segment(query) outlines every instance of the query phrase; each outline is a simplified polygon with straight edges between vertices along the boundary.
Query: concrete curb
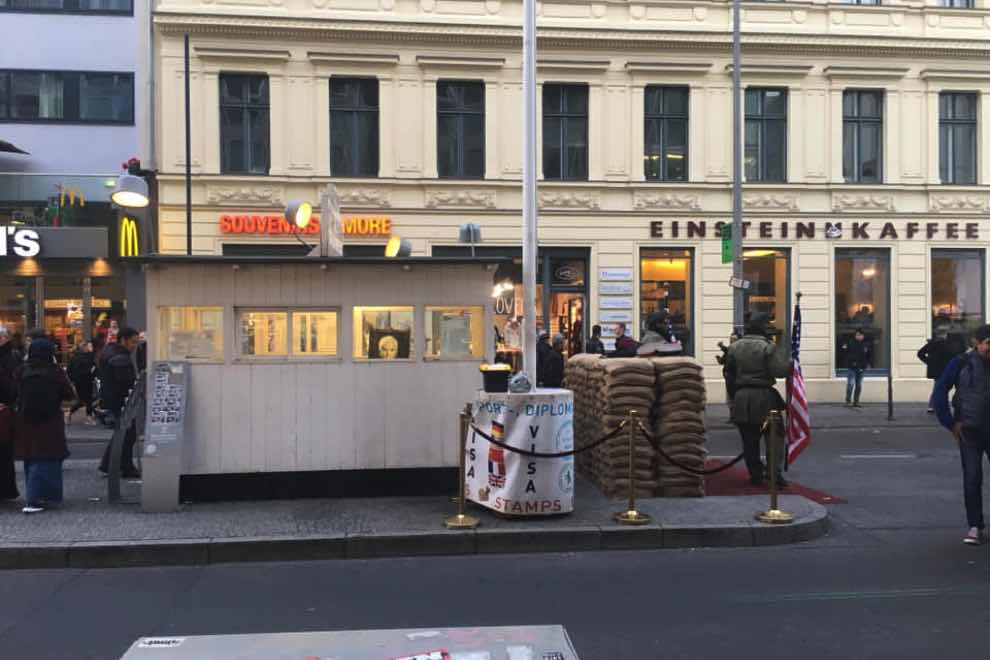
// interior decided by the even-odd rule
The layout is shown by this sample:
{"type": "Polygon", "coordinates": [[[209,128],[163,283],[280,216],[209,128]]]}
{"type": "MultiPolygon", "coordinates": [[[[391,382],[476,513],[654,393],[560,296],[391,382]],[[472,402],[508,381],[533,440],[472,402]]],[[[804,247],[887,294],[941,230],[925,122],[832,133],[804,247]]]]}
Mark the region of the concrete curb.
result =
{"type": "Polygon", "coordinates": [[[694,524],[686,525],[655,523],[637,528],[613,523],[564,527],[540,527],[538,521],[527,527],[481,527],[470,531],[424,530],[400,532],[362,532],[337,536],[244,537],[156,540],[78,542],[63,544],[0,544],[0,569],[93,568],[113,568],[163,566],[182,566],[269,561],[305,561],[335,559],[364,559],[516,553],[529,553],[722,547],[751,547],[805,542],[824,536],[829,530],[828,512],[823,506],[809,502],[812,512],[789,525],[767,525],[756,522],[723,526],[694,524]]]}

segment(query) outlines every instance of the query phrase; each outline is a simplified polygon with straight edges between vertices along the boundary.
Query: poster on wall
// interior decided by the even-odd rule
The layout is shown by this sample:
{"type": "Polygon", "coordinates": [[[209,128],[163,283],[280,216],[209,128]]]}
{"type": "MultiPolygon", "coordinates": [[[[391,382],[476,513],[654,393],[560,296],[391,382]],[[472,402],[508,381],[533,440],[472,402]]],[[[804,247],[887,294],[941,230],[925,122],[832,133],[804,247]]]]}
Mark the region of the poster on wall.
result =
{"type": "Polygon", "coordinates": [[[633,286],[631,282],[615,283],[608,283],[602,282],[599,286],[599,293],[603,295],[633,295],[633,286]]]}
{"type": "Polygon", "coordinates": [[[633,268],[603,268],[599,270],[599,280],[607,282],[631,282],[633,278],[633,268]]]}

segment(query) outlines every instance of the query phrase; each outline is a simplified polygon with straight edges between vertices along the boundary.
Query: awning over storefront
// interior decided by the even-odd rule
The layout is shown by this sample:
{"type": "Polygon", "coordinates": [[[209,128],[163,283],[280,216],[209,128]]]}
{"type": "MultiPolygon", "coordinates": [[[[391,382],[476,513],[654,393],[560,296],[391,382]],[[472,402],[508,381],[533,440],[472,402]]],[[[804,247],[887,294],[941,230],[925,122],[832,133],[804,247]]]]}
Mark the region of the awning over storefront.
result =
{"type": "Polygon", "coordinates": [[[0,139],[0,152],[12,153],[29,155],[28,152],[21,149],[9,142],[0,139]]]}

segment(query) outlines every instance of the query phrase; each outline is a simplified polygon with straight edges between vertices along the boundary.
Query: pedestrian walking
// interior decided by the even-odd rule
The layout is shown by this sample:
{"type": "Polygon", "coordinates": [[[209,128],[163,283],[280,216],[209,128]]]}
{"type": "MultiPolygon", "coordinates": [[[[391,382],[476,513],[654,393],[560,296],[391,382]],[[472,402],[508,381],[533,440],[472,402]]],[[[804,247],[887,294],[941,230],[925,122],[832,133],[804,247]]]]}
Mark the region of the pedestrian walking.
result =
{"type": "Polygon", "coordinates": [[[964,500],[969,529],[962,542],[971,545],[980,545],[984,539],[984,527],[982,482],[984,454],[990,459],[990,325],[983,325],[974,332],[973,350],[953,358],[949,363],[936,383],[933,399],[939,422],[951,432],[959,447],[962,465],[964,500]],[[950,406],[949,392],[953,393],[950,406]]]}
{"type": "Polygon", "coordinates": [[[73,385],[78,397],[66,414],[66,425],[70,424],[72,416],[77,410],[85,408],[85,424],[95,425],[94,412],[94,376],[96,368],[94,350],[91,342],[84,342],[75,351],[69,363],[67,371],[69,378],[73,385]]]}
{"type": "MultiPolygon", "coordinates": [[[[121,423],[123,412],[127,397],[134,386],[137,376],[133,353],[137,349],[139,342],[139,334],[137,330],[127,327],[118,333],[116,343],[108,345],[103,349],[99,366],[99,375],[101,383],[100,397],[103,406],[108,412],[108,418],[112,420],[114,425],[121,423]]],[[[136,440],[136,429],[132,423],[126,431],[123,446],[121,465],[121,475],[126,478],[140,478],[140,472],[134,464],[133,451],[136,440]]],[[[104,452],[99,468],[102,473],[108,473],[112,438],[104,452]]]]}
{"type": "MultiPolygon", "coordinates": [[[[771,410],[785,410],[785,402],[775,387],[776,379],[786,377],[791,369],[789,352],[785,342],[778,346],[767,336],[768,317],[761,313],[753,313],[746,325],[744,336],[730,345],[725,358],[725,369],[728,390],[734,392],[731,408],[731,420],[740,430],[745,462],[749,472],[751,484],[760,485],[765,478],[766,468],[760,457],[760,441],[763,436],[763,427],[771,410]]],[[[777,482],[781,487],[788,485],[782,474],[783,460],[777,460],[778,471],[777,482]]]]}
{"type": "Polygon", "coordinates": [[[62,463],[69,454],[66,441],[62,402],[72,400],[75,395],[72,386],[61,367],[54,360],[54,346],[46,339],[34,339],[28,349],[28,360],[18,371],[16,412],[14,428],[14,445],[15,457],[23,462],[26,487],[24,513],[36,513],[44,510],[45,506],[59,504],[63,498],[62,463]]]}
{"type": "Polygon", "coordinates": [[[16,344],[10,336],[6,327],[0,326],[0,500],[15,500],[19,495],[16,480],[14,461],[14,407],[16,400],[16,388],[15,373],[21,362],[21,358],[16,349],[16,344]]]}
{"type": "Polygon", "coordinates": [[[606,351],[604,344],[601,338],[602,330],[601,326],[596,324],[592,329],[592,335],[586,343],[585,352],[591,354],[605,355],[606,351]]]}
{"type": "Polygon", "coordinates": [[[934,397],[935,391],[934,386],[950,362],[959,352],[957,348],[949,339],[946,330],[939,330],[932,339],[928,340],[918,351],[917,356],[926,366],[926,377],[934,383],[927,411],[930,414],[934,413],[934,397]]]}
{"type": "Polygon", "coordinates": [[[865,372],[873,363],[873,353],[872,344],[867,339],[863,329],[858,328],[855,332],[853,337],[841,346],[845,354],[847,370],[846,405],[857,408],[861,407],[860,400],[865,372]]]}
{"type": "Polygon", "coordinates": [[[553,343],[549,343],[548,335],[544,333],[540,338],[537,348],[537,386],[548,388],[559,388],[563,385],[564,365],[563,353],[565,338],[559,333],[554,336],[553,343]]]}

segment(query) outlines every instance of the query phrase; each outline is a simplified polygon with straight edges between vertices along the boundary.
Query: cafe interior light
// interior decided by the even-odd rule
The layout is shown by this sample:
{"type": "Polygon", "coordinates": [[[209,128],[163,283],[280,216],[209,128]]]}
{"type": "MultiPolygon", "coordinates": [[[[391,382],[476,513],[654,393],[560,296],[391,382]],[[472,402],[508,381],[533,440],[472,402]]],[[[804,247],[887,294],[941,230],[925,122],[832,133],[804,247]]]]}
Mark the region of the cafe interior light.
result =
{"type": "Polygon", "coordinates": [[[312,219],[313,207],[309,202],[296,200],[290,202],[285,211],[285,217],[287,222],[301,230],[308,227],[312,219]]]}
{"type": "Polygon", "coordinates": [[[776,250],[763,249],[746,250],[743,255],[746,258],[756,258],[767,257],[776,255],[776,250]]]}
{"type": "Polygon", "coordinates": [[[492,297],[497,298],[506,293],[514,289],[514,284],[511,280],[507,280],[496,284],[493,288],[492,297]]]}
{"type": "Polygon", "coordinates": [[[148,183],[143,177],[126,173],[118,177],[116,184],[110,196],[112,201],[119,206],[127,208],[144,208],[150,204],[148,183]]]}
{"type": "Polygon", "coordinates": [[[873,278],[876,274],[876,270],[873,268],[867,268],[862,271],[862,276],[867,279],[873,278]]]}
{"type": "Polygon", "coordinates": [[[389,258],[402,258],[409,257],[411,253],[411,242],[407,239],[403,239],[398,236],[392,236],[386,245],[385,252],[385,256],[389,258]]]}

